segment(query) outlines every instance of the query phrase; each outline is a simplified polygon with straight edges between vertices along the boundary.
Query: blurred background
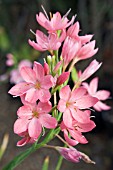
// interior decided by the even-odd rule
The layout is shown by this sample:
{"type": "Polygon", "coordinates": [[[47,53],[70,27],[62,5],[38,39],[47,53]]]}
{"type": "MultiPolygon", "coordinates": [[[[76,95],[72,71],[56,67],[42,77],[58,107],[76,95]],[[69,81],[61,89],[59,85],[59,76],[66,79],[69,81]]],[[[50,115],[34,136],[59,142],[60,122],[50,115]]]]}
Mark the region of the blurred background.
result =
{"type": "MultiPolygon", "coordinates": [[[[12,0],[0,0],[0,74],[1,78],[0,87],[0,145],[2,144],[3,138],[5,134],[9,134],[9,141],[5,152],[0,161],[0,169],[17,155],[24,150],[29,146],[18,148],[16,147],[16,143],[20,138],[13,133],[13,125],[16,119],[16,112],[19,106],[21,106],[20,100],[11,96],[7,94],[8,91],[12,86],[8,79],[11,68],[6,66],[7,54],[13,54],[15,61],[15,70],[17,65],[22,59],[27,59],[31,61],[37,60],[41,62],[46,53],[41,53],[31,48],[28,44],[28,39],[34,37],[30,30],[31,29],[35,32],[36,29],[41,29],[36,20],[36,13],[42,12],[41,5],[43,5],[48,14],[50,11],[54,13],[59,10],[63,16],[71,7],[71,11],[68,18],[70,19],[73,15],[77,14],[76,21],[80,22],[81,31],[80,33],[81,35],[88,34],[94,34],[94,38],[96,41],[96,46],[99,47],[99,51],[95,58],[99,61],[104,62],[101,68],[93,77],[98,75],[100,80],[99,85],[99,89],[105,89],[111,91],[111,99],[106,103],[112,107],[113,107],[113,99],[112,101],[113,93],[113,0],[56,0],[12,0]]],[[[86,134],[86,136],[89,142],[87,145],[78,145],[77,148],[82,152],[84,152],[90,156],[96,163],[96,165],[88,165],[81,161],[79,164],[74,164],[64,160],[61,169],[64,170],[74,169],[83,170],[112,170],[113,168],[113,108],[109,111],[97,112],[93,113],[97,127],[90,133],[86,134]]],[[[54,170],[58,160],[58,153],[52,150],[46,149],[41,149],[30,156],[20,165],[14,169],[19,170],[21,169],[26,170],[41,170],[43,160],[48,154],[50,157],[50,166],[49,170],[54,170]]],[[[81,68],[85,68],[91,60],[90,59],[86,61],[79,64],[81,68]]],[[[55,139],[50,143],[56,145],[62,145],[59,140],[55,139]]]]}

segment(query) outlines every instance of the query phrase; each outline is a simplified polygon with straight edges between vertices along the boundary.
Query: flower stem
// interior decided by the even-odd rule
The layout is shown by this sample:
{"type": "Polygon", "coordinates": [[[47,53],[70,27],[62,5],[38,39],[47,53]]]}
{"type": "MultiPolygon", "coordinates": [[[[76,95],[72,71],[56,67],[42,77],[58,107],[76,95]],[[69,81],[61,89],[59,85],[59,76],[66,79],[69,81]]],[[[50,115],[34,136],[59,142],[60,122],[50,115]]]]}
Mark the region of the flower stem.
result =
{"type": "Polygon", "coordinates": [[[60,139],[63,143],[69,147],[71,146],[62,138],[62,137],[57,134],[55,136],[60,139]]]}
{"type": "Polygon", "coordinates": [[[55,170],[60,170],[62,164],[63,158],[64,157],[60,156],[55,170]]]}

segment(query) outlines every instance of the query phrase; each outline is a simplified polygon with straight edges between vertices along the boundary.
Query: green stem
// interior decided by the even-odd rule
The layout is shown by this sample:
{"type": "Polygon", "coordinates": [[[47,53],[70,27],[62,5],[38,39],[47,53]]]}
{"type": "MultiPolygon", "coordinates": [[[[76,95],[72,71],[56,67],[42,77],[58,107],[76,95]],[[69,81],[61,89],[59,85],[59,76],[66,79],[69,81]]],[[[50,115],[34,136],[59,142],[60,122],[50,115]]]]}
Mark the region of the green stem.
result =
{"type": "Polygon", "coordinates": [[[32,153],[36,151],[38,149],[42,147],[46,144],[51,140],[54,138],[55,134],[58,134],[60,132],[60,128],[55,129],[51,130],[50,131],[42,142],[36,145],[37,144],[33,144],[33,146],[28,149],[17,156],[8,164],[1,170],[13,170],[15,168],[23,161],[32,153]]]}
{"type": "Polygon", "coordinates": [[[55,170],[60,170],[62,164],[63,158],[64,157],[60,156],[55,170]]]}

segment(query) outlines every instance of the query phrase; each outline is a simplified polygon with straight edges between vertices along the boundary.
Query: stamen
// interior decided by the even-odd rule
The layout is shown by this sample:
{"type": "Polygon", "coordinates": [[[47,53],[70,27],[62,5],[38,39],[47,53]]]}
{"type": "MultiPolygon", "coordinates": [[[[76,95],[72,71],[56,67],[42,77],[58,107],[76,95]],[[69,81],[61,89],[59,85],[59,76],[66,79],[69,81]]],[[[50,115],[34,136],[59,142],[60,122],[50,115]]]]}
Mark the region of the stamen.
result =
{"type": "Polygon", "coordinates": [[[44,13],[45,13],[47,19],[49,20],[49,18],[46,11],[43,6],[42,4],[41,6],[42,8],[44,13]]]}
{"type": "Polygon", "coordinates": [[[63,17],[63,18],[67,17],[71,10],[71,7],[67,12],[63,17]]]}
{"type": "Polygon", "coordinates": [[[96,111],[94,109],[88,108],[90,110],[94,112],[96,111]]]}
{"type": "Polygon", "coordinates": [[[90,118],[95,118],[95,116],[90,116],[90,118]]]}
{"type": "Polygon", "coordinates": [[[30,29],[30,32],[36,36],[36,35],[33,30],[30,29]]]}
{"type": "Polygon", "coordinates": [[[42,128],[42,136],[46,135],[45,134],[45,130],[43,126],[42,128]]]}

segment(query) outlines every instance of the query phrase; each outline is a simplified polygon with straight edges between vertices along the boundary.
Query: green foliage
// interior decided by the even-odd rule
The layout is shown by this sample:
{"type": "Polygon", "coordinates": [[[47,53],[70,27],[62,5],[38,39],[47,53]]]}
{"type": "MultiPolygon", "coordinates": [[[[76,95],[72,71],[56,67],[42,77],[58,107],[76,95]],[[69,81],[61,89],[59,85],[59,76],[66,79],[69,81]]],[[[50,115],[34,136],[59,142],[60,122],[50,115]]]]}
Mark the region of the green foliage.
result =
{"type": "Polygon", "coordinates": [[[78,80],[78,76],[77,71],[75,67],[73,67],[71,74],[72,81],[75,82],[78,80]]]}
{"type": "Polygon", "coordinates": [[[47,156],[44,161],[42,168],[42,170],[50,170],[48,169],[49,167],[49,157],[47,156]]]}

